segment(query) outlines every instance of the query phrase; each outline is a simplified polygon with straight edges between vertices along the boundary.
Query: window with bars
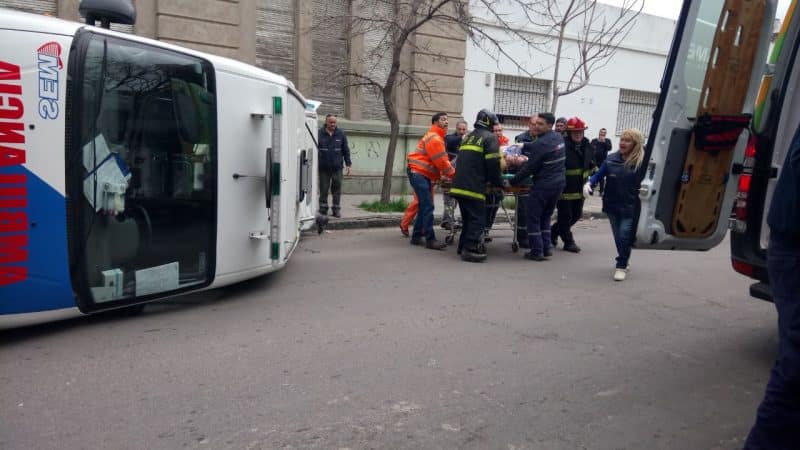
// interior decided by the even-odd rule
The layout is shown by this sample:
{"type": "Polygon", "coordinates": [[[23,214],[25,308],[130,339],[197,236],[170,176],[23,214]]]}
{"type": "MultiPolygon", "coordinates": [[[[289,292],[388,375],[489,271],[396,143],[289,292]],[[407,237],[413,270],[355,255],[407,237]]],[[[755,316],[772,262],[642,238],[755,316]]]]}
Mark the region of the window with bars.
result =
{"type": "Polygon", "coordinates": [[[658,93],[621,89],[619,99],[617,120],[616,133],[618,136],[624,129],[633,128],[640,130],[646,138],[649,134],[650,128],[652,124],[652,117],[656,107],[658,99],[658,93]]]}
{"type": "Polygon", "coordinates": [[[502,122],[508,127],[526,129],[529,117],[534,113],[549,110],[550,81],[525,77],[497,74],[495,78],[494,98],[494,112],[502,117],[502,122]]]}

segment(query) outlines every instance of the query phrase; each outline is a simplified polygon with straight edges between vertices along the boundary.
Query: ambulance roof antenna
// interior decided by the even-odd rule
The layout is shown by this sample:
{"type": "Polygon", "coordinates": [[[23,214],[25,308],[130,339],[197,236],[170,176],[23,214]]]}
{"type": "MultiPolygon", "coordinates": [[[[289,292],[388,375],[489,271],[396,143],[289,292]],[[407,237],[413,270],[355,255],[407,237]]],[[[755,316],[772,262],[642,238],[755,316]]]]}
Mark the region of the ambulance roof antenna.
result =
{"type": "Polygon", "coordinates": [[[136,12],[131,0],[81,0],[79,7],[79,14],[85,18],[86,23],[93,26],[99,20],[102,27],[108,29],[112,23],[131,25],[135,23],[136,19],[136,12]]]}

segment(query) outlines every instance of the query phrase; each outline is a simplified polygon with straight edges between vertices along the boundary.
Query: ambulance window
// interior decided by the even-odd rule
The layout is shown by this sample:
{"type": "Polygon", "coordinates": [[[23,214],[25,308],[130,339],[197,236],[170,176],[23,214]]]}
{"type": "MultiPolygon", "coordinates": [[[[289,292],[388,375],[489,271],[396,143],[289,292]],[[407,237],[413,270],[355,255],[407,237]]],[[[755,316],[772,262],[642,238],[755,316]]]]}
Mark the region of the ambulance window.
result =
{"type": "Polygon", "coordinates": [[[684,71],[684,78],[687,85],[686,94],[686,107],[688,113],[694,115],[701,100],[701,92],[709,60],[715,60],[717,52],[712,47],[717,26],[720,20],[726,20],[720,17],[724,0],[709,0],[700,2],[698,15],[691,39],[684,71]]]}
{"type": "Polygon", "coordinates": [[[163,49],[103,36],[93,36],[87,47],[81,73],[80,134],[76,150],[78,163],[73,176],[80,176],[80,191],[72,196],[80,200],[79,235],[83,240],[83,270],[94,303],[121,302],[137,297],[161,294],[208,283],[212,280],[216,216],[216,105],[212,67],[206,62],[194,57],[163,49]]]}

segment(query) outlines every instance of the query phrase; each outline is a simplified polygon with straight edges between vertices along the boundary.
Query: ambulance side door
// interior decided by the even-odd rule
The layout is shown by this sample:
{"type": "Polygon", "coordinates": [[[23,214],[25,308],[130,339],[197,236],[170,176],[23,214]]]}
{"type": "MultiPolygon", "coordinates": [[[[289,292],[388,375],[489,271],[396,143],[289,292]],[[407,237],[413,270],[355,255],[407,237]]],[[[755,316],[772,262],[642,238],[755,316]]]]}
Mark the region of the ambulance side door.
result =
{"type": "Polygon", "coordinates": [[[747,118],[752,112],[761,78],[766,65],[777,0],[685,0],[682,8],[661,85],[661,93],[645,148],[645,161],[640,169],[641,183],[639,194],[641,205],[636,231],[636,248],[707,250],[724,240],[728,225],[727,219],[735,199],[738,176],[732,172],[733,164],[742,160],[749,135],[747,118]]]}

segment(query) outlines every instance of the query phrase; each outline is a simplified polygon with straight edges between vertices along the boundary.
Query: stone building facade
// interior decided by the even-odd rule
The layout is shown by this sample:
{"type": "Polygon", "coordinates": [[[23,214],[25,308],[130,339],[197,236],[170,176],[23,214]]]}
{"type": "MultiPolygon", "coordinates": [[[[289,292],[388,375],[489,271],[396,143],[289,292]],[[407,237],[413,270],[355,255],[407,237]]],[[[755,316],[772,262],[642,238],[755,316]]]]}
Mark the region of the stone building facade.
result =
{"type": "MultiPolygon", "coordinates": [[[[364,33],[352,33],[347,18],[352,16],[391,15],[399,2],[386,0],[133,0],[137,13],[135,26],[112,25],[113,29],[243,61],[285,76],[308,98],[321,101],[320,113],[339,115],[354,147],[354,176],[345,182],[345,192],[372,192],[380,185],[388,140],[388,126],[382,100],[371,90],[363,88],[348,88],[345,73],[364,71],[366,66],[375,73],[388,70],[389,58],[382,57],[375,61],[366,61],[364,56],[380,44],[381,30],[364,33]]],[[[398,89],[396,97],[402,128],[394,174],[397,190],[405,190],[404,175],[405,152],[414,148],[417,139],[423,134],[433,112],[446,111],[453,117],[460,117],[463,104],[466,37],[462,31],[442,24],[429,24],[416,31],[412,37],[413,45],[402,55],[401,69],[428,83],[431,95],[426,99],[414,93],[407,83],[398,89]]],[[[81,20],[78,11],[80,0],[0,0],[0,6],[77,21],[81,20]]]]}

